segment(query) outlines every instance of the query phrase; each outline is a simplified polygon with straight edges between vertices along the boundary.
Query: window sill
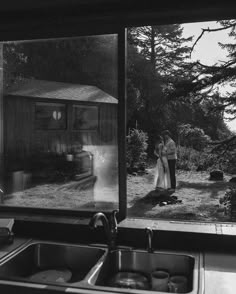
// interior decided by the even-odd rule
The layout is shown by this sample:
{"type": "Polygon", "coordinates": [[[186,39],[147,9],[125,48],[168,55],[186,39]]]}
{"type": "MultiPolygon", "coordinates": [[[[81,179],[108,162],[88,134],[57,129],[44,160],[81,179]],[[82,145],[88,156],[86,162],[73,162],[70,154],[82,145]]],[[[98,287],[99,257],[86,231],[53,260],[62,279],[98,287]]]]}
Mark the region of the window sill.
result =
{"type": "MultiPolygon", "coordinates": [[[[146,227],[150,227],[154,230],[162,231],[175,232],[189,233],[206,234],[217,235],[236,236],[236,223],[227,223],[193,222],[189,221],[169,220],[159,220],[140,218],[127,218],[119,223],[119,228],[130,229],[145,229],[146,227]]],[[[90,218],[89,216],[66,216],[58,215],[60,216],[46,215],[38,215],[27,213],[28,214],[16,213],[12,214],[5,212],[1,212],[1,218],[13,218],[17,221],[31,223],[49,223],[53,224],[78,225],[83,225],[87,226],[89,222],[90,218]]]]}
{"type": "Polygon", "coordinates": [[[89,222],[90,217],[85,217],[77,216],[79,217],[71,216],[66,216],[58,215],[60,216],[52,215],[39,215],[27,213],[27,215],[22,213],[1,213],[1,218],[14,218],[15,221],[31,222],[31,223],[35,222],[42,223],[61,224],[77,225],[81,224],[82,225],[87,225],[89,222]]]}
{"type": "Polygon", "coordinates": [[[143,229],[150,226],[153,230],[166,231],[193,233],[220,235],[227,235],[236,236],[236,223],[220,223],[198,222],[192,222],[173,220],[165,221],[167,220],[156,220],[140,218],[134,219],[136,218],[127,218],[120,223],[118,227],[126,228],[143,229]]]}

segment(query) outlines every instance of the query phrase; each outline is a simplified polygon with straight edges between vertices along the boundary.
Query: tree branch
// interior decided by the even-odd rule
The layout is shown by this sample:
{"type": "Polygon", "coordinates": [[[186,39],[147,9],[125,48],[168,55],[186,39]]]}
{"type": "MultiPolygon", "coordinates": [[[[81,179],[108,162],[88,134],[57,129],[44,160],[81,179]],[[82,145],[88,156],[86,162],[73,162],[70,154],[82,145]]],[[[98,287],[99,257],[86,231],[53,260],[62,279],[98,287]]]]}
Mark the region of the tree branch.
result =
{"type": "Polygon", "coordinates": [[[213,29],[208,28],[206,29],[202,29],[202,32],[201,33],[196,40],[193,45],[190,51],[190,59],[192,54],[192,53],[195,47],[199,41],[203,36],[206,32],[215,32],[225,30],[236,26],[235,22],[234,24],[230,24],[230,25],[219,28],[213,29]]]}
{"type": "Polygon", "coordinates": [[[221,155],[224,155],[226,151],[227,151],[231,148],[235,146],[236,146],[236,142],[232,142],[236,139],[236,135],[235,135],[231,137],[221,141],[218,141],[208,142],[209,145],[216,145],[212,148],[211,152],[214,152],[222,150],[221,148],[223,148],[223,153],[222,151],[221,155]]]}

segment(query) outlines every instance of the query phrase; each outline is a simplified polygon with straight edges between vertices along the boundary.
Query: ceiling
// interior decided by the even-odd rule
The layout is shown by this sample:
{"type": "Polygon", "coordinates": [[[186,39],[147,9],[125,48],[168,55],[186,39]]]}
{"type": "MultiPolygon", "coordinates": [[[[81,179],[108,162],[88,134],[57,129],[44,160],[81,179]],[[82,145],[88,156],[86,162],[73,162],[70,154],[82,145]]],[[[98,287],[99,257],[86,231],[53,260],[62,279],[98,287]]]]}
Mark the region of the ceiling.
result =
{"type": "Polygon", "coordinates": [[[112,22],[127,24],[132,23],[137,19],[148,19],[153,18],[154,23],[161,13],[164,13],[164,17],[170,24],[173,20],[173,13],[183,16],[192,20],[194,19],[194,14],[200,14],[207,17],[213,12],[213,17],[218,14],[223,17],[226,15],[232,15],[233,19],[236,14],[236,1],[228,0],[220,1],[222,2],[211,0],[177,0],[162,1],[158,0],[37,0],[2,0],[0,7],[0,23],[10,23],[28,20],[30,21],[44,18],[55,18],[63,16],[68,18],[75,17],[77,20],[90,18],[89,22],[95,18],[108,19],[112,22]]]}
{"type": "MultiPolygon", "coordinates": [[[[134,10],[138,7],[154,8],[154,5],[158,9],[168,8],[169,9],[181,9],[193,7],[194,8],[202,5],[206,7],[213,7],[218,5],[216,1],[206,1],[202,0],[194,1],[190,1],[184,0],[180,1],[172,0],[167,1],[151,0],[87,0],[42,0],[38,1],[28,0],[1,0],[0,11],[1,12],[26,11],[27,10],[33,11],[49,9],[69,9],[85,7],[95,8],[97,9],[102,7],[104,9],[113,9],[129,7],[133,7],[134,10]]],[[[228,5],[232,6],[233,1],[225,0],[220,3],[224,6],[228,5]]]]}

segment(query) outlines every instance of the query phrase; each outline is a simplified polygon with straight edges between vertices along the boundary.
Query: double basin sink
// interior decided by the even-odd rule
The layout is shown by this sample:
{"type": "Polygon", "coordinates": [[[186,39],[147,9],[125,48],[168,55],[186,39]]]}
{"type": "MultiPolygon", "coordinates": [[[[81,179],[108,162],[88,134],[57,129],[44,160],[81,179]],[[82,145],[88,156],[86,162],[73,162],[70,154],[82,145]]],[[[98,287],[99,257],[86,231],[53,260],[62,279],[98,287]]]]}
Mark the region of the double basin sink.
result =
{"type": "MultiPolygon", "coordinates": [[[[33,241],[12,252],[0,262],[0,284],[2,280],[6,282],[30,283],[32,287],[36,284],[53,285],[69,288],[81,288],[115,292],[124,292],[125,289],[110,285],[109,282],[113,276],[119,272],[132,272],[141,273],[150,278],[151,272],[156,269],[164,269],[168,271],[170,275],[183,275],[187,277],[188,281],[187,289],[186,293],[199,294],[200,269],[201,257],[198,253],[188,254],[165,251],[156,251],[152,253],[142,250],[118,248],[114,251],[110,251],[105,247],[82,245],[75,245],[62,243],[33,241]]],[[[152,290],[146,290],[128,289],[130,293],[149,293],[151,294],[152,290]]]]}

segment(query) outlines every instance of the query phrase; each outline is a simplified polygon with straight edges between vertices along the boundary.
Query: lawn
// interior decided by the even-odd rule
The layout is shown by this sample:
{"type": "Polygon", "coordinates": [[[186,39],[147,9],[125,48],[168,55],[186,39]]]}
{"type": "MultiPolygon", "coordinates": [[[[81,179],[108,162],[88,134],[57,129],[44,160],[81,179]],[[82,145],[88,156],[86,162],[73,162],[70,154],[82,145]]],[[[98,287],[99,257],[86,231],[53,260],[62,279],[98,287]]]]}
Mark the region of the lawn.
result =
{"type": "Polygon", "coordinates": [[[209,173],[205,172],[177,171],[177,190],[170,196],[175,196],[183,202],[179,204],[172,204],[163,206],[159,206],[158,195],[154,190],[154,168],[150,168],[146,174],[142,175],[129,175],[127,183],[128,205],[128,215],[132,217],[159,218],[164,219],[177,219],[207,221],[229,221],[229,216],[225,214],[219,202],[219,199],[224,196],[225,191],[230,184],[229,180],[233,175],[225,175],[223,181],[213,181],[209,180],[209,173]]]}
{"type": "MultiPolygon", "coordinates": [[[[230,185],[229,180],[233,175],[225,175],[223,181],[209,181],[209,173],[205,172],[177,171],[177,188],[174,194],[171,195],[182,201],[181,203],[173,204],[162,206],[159,205],[159,194],[154,191],[154,167],[150,168],[142,175],[127,175],[127,197],[128,217],[160,218],[164,219],[210,221],[229,221],[229,216],[225,214],[218,200],[225,195],[226,188],[230,185]]],[[[99,189],[103,201],[96,202],[93,189],[89,188],[82,190],[72,183],[48,183],[36,185],[23,191],[16,192],[5,196],[4,204],[9,205],[65,209],[90,209],[88,210],[114,209],[118,207],[118,200],[117,196],[110,201],[111,195],[118,195],[118,186],[102,187],[99,189]]]]}

